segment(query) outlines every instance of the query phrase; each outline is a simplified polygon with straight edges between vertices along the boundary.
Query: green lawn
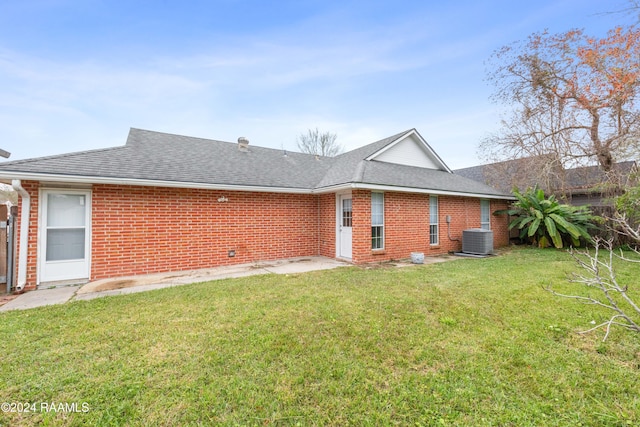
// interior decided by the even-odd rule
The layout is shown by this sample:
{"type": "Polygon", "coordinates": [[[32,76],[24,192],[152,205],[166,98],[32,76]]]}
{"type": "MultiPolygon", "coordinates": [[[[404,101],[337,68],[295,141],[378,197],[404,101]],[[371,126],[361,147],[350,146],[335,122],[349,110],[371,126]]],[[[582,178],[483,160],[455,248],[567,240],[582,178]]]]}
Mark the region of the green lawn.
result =
{"type": "MultiPolygon", "coordinates": [[[[541,288],[551,283],[567,291],[566,274],[576,269],[568,254],[554,250],[516,249],[497,257],[402,268],[347,268],[289,276],[267,275],[218,281],[130,295],[0,314],[0,402],[36,403],[36,413],[0,413],[0,425],[166,425],[286,425],[589,426],[617,426],[640,425],[640,337],[617,328],[603,345],[601,331],[583,335],[575,333],[608,318],[602,309],[555,297],[541,288]],[[42,410],[41,404],[67,404],[74,412],[42,410]]],[[[639,264],[620,268],[620,276],[638,284],[639,264]]]]}

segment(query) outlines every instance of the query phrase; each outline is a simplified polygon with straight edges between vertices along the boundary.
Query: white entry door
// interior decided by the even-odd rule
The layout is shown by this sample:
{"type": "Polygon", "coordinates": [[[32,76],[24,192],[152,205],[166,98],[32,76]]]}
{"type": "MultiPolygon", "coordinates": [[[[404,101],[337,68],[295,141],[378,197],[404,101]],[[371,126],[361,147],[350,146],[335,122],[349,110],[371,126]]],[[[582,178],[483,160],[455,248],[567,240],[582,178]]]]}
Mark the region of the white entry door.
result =
{"type": "Polygon", "coordinates": [[[339,257],[352,258],[352,199],[350,195],[348,196],[340,196],[339,204],[340,208],[338,222],[339,220],[339,257]]]}
{"type": "Polygon", "coordinates": [[[44,190],[42,194],[42,226],[40,252],[40,282],[62,281],[89,278],[90,244],[91,195],[89,191],[57,190],[44,190]]]}

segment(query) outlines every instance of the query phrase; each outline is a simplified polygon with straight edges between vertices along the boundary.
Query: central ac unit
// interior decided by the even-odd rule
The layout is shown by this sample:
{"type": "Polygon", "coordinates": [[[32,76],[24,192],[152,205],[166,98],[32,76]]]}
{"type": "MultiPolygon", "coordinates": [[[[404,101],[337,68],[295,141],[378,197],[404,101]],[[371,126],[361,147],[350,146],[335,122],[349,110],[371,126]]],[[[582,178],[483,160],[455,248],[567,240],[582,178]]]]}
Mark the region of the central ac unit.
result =
{"type": "Polygon", "coordinates": [[[465,253],[481,255],[487,255],[493,253],[493,233],[491,230],[481,229],[469,229],[463,230],[462,243],[462,252],[465,253]]]}

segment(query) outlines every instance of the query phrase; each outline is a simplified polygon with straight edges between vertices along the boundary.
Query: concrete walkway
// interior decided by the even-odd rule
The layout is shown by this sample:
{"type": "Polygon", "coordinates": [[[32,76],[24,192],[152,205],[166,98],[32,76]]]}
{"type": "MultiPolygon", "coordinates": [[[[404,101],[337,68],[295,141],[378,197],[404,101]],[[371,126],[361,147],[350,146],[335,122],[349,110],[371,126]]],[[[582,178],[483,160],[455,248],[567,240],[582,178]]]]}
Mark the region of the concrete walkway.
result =
{"type": "Polygon", "coordinates": [[[293,274],[319,270],[331,269],[350,265],[350,264],[329,258],[316,256],[272,261],[196,270],[105,279],[88,283],[84,285],[63,286],[27,292],[0,306],[0,311],[25,309],[55,304],[60,304],[74,300],[87,300],[106,296],[127,294],[188,284],[222,279],[272,273],[277,274],[293,274]]]}

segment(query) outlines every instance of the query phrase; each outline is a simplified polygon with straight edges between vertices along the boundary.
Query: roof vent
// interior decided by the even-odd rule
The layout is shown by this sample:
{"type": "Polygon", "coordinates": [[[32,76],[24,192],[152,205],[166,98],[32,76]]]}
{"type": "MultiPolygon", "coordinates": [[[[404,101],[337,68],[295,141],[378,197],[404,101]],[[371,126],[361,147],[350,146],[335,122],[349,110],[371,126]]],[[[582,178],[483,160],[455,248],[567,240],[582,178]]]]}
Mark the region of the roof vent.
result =
{"type": "Polygon", "coordinates": [[[248,151],[249,140],[247,138],[243,137],[239,137],[238,140],[238,149],[241,151],[248,151]]]}

